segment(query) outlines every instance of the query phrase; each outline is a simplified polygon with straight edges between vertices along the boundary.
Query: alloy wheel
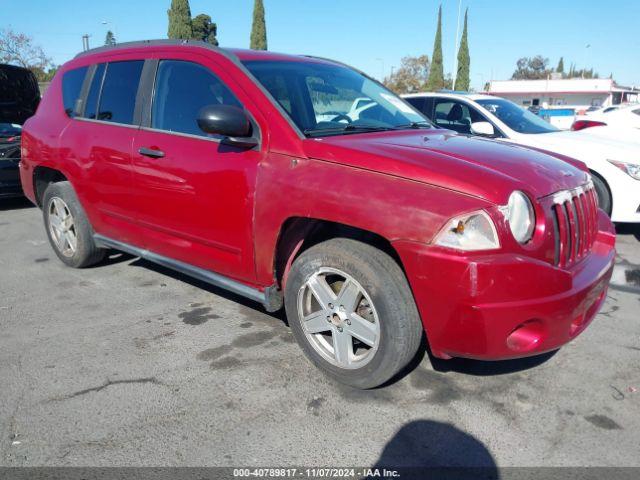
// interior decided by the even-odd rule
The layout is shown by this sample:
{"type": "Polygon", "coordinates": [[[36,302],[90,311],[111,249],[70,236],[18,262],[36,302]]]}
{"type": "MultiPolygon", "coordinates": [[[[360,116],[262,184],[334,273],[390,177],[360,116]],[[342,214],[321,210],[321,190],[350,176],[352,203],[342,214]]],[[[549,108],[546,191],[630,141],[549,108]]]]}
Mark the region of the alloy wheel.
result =
{"type": "Polygon", "coordinates": [[[72,257],[77,249],[78,239],[73,217],[67,204],[60,197],[54,197],[49,201],[48,210],[48,220],[50,233],[56,247],[63,256],[67,257],[72,257]]]}
{"type": "Polygon", "coordinates": [[[346,273],[334,268],[323,267],[315,272],[300,288],[297,299],[298,317],[308,341],[315,351],[332,364],[345,369],[353,369],[360,368],[370,362],[378,348],[380,341],[380,326],[378,316],[370,296],[360,283],[346,273]]]}

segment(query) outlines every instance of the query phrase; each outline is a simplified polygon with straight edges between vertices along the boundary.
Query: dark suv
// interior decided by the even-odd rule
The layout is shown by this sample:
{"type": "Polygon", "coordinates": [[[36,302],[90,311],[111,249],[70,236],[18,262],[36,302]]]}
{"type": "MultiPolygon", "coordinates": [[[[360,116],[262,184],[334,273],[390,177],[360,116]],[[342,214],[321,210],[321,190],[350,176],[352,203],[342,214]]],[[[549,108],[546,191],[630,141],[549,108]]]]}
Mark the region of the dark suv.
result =
{"type": "Polygon", "coordinates": [[[40,98],[38,83],[34,75],[30,70],[11,65],[0,64],[0,197],[22,196],[18,166],[20,159],[20,145],[22,126],[26,119],[34,114],[38,105],[40,98]]]}

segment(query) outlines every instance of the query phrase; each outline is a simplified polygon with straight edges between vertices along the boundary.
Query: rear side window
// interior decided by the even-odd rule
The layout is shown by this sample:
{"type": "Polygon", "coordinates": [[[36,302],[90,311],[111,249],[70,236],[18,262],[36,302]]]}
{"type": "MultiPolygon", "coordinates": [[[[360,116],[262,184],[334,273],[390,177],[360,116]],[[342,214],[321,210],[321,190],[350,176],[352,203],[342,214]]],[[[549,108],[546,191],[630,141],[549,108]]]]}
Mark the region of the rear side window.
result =
{"type": "Polygon", "coordinates": [[[70,117],[74,117],[80,112],[77,104],[88,67],[83,67],[77,69],[71,70],[65,73],[62,80],[63,100],[65,113],[70,117]]]}
{"type": "Polygon", "coordinates": [[[201,108],[210,105],[230,105],[242,108],[240,103],[218,77],[205,67],[195,63],[184,61],[165,60],[160,62],[156,76],[155,91],[153,102],[151,128],[200,136],[209,136],[200,129],[197,123],[198,114],[201,108]]]}
{"type": "Polygon", "coordinates": [[[114,62],[107,65],[99,101],[99,105],[97,119],[109,122],[124,124],[132,124],[133,120],[137,93],[140,78],[144,63],[141,59],[140,61],[134,61],[114,62]]]}
{"type": "Polygon", "coordinates": [[[105,68],[105,64],[99,64],[95,69],[87,97],[86,104],[83,117],[87,118],[94,119],[96,118],[97,109],[105,68]]]}

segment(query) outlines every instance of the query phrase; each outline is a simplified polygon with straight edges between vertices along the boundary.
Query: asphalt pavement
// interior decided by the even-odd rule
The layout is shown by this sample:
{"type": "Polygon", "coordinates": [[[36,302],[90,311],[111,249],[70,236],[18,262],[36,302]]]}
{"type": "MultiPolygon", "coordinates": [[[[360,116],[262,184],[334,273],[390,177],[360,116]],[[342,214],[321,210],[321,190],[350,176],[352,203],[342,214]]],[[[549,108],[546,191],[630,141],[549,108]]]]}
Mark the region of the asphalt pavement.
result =
{"type": "Polygon", "coordinates": [[[0,201],[0,466],[356,466],[391,465],[518,466],[640,466],[640,229],[620,228],[614,282],[601,313],[580,337],[554,354],[510,362],[430,361],[428,354],[413,366],[412,371],[387,387],[371,391],[357,391],[328,380],[304,358],[281,314],[267,314],[259,305],[124,254],[113,254],[102,265],[81,271],[66,268],[48,245],[39,210],[22,200],[0,201]]]}

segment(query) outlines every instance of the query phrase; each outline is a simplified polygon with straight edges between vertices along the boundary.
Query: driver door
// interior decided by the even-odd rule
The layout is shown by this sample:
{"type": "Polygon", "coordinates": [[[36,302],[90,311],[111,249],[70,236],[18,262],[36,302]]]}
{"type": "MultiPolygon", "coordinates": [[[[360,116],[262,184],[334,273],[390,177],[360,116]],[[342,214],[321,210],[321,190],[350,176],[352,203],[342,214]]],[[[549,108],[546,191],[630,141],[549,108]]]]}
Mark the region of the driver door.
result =
{"type": "Polygon", "coordinates": [[[216,64],[207,57],[194,61],[194,55],[183,58],[160,59],[157,64],[149,118],[135,139],[133,147],[133,190],[138,208],[137,218],[146,240],[145,248],[157,254],[241,280],[255,279],[252,224],[254,188],[257,167],[261,157],[260,147],[249,149],[223,144],[220,137],[209,135],[201,131],[197,123],[198,112],[206,105],[219,104],[243,107],[217,68],[216,64]]]}

